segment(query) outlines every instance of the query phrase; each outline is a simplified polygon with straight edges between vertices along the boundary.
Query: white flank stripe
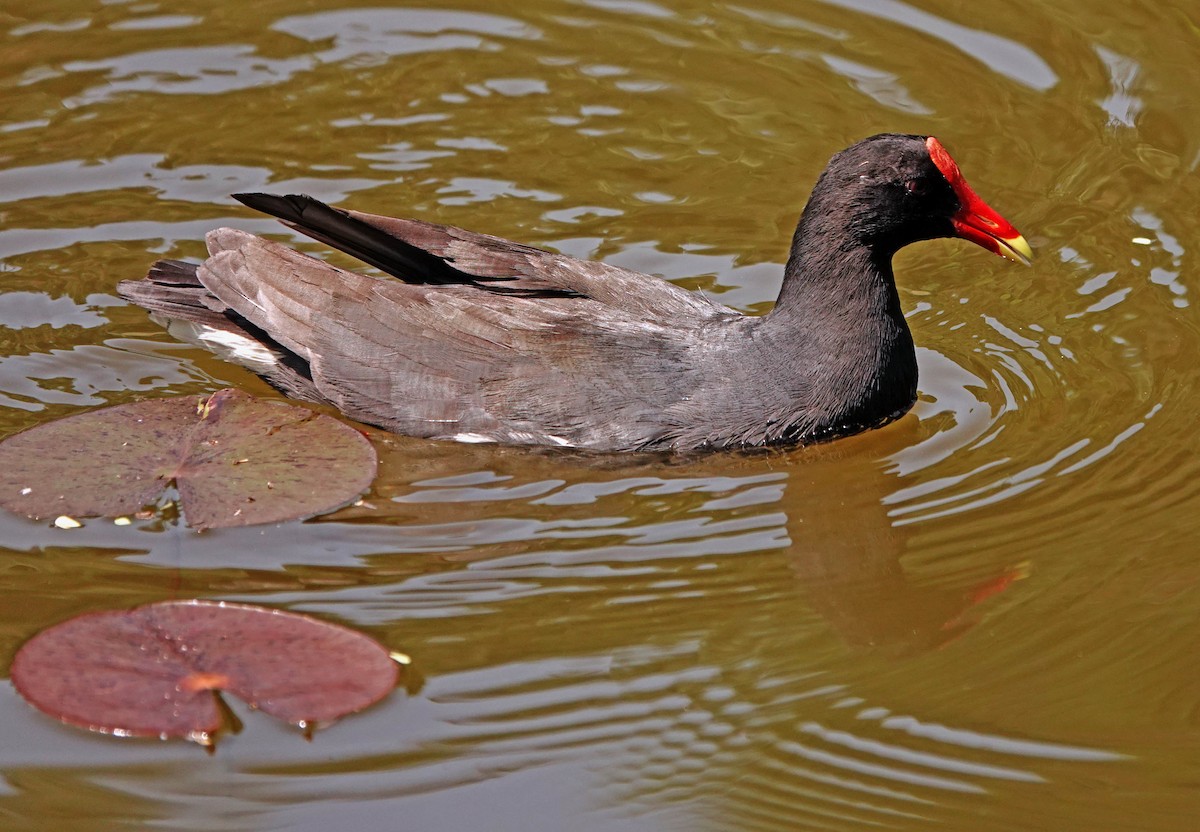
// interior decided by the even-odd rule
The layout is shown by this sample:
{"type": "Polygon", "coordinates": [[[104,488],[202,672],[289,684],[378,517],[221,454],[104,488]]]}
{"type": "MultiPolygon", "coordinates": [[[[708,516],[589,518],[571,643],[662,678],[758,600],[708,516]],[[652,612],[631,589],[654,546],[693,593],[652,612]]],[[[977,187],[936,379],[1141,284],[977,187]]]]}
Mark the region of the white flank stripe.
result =
{"type": "Polygon", "coordinates": [[[473,433],[460,433],[450,437],[454,441],[476,444],[487,443],[492,443],[496,441],[495,439],[481,434],[473,433]]]}

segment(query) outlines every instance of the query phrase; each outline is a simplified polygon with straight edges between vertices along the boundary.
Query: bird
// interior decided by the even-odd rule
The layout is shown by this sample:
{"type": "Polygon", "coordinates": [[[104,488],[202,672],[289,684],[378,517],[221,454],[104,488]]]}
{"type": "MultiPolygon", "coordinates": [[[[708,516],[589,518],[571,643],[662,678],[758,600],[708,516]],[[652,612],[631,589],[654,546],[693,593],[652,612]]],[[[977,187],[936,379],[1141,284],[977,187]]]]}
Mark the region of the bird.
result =
{"type": "Polygon", "coordinates": [[[419,438],[614,452],[680,452],[732,450],[820,443],[882,426],[907,413],[917,398],[916,351],[897,291],[891,260],[899,249],[916,241],[957,236],[1027,266],[1033,253],[1022,235],[973,191],[943,144],[933,136],[887,133],[868,137],[835,154],[819,177],[796,226],[777,301],[767,314],[750,316],[660,278],[455,227],[335,208],[307,195],[234,194],[234,199],[373,267],[383,274],[347,270],[245,231],[222,227],[206,234],[208,258],[201,263],[158,260],[143,279],[120,282],[120,295],[150,311],[173,335],[247,368],[290,397],[332,406],[350,419],[419,438]]]}

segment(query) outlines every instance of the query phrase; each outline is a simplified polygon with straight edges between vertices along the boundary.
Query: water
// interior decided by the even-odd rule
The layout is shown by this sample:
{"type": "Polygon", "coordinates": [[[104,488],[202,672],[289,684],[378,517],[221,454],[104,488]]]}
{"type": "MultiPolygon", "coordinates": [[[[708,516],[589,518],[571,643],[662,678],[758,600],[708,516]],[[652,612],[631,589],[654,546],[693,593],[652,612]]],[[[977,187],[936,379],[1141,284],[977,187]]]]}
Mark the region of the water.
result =
{"type": "Polygon", "coordinates": [[[883,129],[938,134],[981,195],[1027,235],[1038,257],[1027,270],[953,240],[905,249],[896,262],[901,297],[920,348],[922,399],[914,413],[883,430],[812,450],[688,460],[608,458],[380,438],[383,474],[367,505],[316,521],[198,535],[154,520],[122,528],[97,519],[74,531],[0,515],[0,667],[29,635],[76,613],[178,597],[210,597],[277,605],[352,625],[415,657],[407,691],[306,741],[254,713],[211,757],[194,747],[88,736],[33,713],[5,683],[0,689],[0,817],[5,828],[571,830],[1194,830],[1200,803],[1196,413],[1200,331],[1191,251],[1198,249],[1200,113],[1193,104],[1200,20],[1183,0],[993,6],[860,0],[740,3],[540,0],[370,7],[343,3],[0,3],[0,434],[93,406],[235,386],[272,396],[253,376],[175,342],[113,291],[158,256],[200,256],[203,231],[224,224],[294,239],[272,221],[252,217],[224,196],[238,190],[300,191],[368,210],[455,224],[663,275],[750,312],[770,307],[798,210],[829,154],[883,129]]]}

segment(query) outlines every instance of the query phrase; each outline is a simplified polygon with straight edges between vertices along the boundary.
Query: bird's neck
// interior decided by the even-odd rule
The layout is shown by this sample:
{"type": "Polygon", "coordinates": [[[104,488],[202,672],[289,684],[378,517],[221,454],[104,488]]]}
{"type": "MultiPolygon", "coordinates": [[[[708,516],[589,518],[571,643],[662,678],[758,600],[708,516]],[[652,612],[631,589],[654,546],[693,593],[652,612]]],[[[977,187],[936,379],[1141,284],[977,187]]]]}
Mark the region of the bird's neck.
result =
{"type": "Polygon", "coordinates": [[[835,433],[841,427],[860,429],[886,421],[907,409],[915,399],[917,372],[914,345],[899,302],[891,265],[892,250],[855,240],[837,220],[812,211],[812,204],[797,229],[776,307],[762,319],[762,328],[788,365],[795,369],[797,389],[837,390],[821,417],[835,433]]]}
{"type": "Polygon", "coordinates": [[[845,215],[834,206],[824,206],[815,196],[806,209],[796,229],[779,296],[771,315],[784,318],[797,314],[815,323],[814,316],[825,314],[843,318],[852,313],[869,317],[888,315],[902,318],[891,262],[896,247],[865,241],[849,231],[845,215]]]}
{"type": "Polygon", "coordinates": [[[805,209],[795,231],[780,293],[775,309],[784,314],[791,308],[810,309],[812,304],[844,304],[846,294],[860,290],[895,297],[894,280],[891,263],[896,247],[865,240],[854,231],[850,207],[827,195],[819,184],[805,209]]]}

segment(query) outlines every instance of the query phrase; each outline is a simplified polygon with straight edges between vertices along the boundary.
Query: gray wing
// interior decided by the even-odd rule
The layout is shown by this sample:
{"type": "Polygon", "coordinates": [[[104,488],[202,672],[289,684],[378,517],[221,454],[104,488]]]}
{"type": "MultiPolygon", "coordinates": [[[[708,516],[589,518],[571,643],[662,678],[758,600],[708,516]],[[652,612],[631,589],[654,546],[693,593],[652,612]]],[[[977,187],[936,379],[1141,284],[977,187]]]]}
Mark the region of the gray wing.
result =
{"type": "Polygon", "coordinates": [[[281,219],[286,225],[360,259],[406,282],[435,285],[464,285],[495,294],[536,298],[588,298],[639,319],[668,319],[674,315],[704,319],[729,314],[732,310],[658,278],[598,262],[581,260],[497,237],[450,226],[337,209],[306,195],[235,194],[240,202],[281,219]]]}
{"type": "MultiPolygon", "coordinates": [[[[408,434],[436,438],[614,449],[652,446],[663,430],[661,415],[702,382],[698,357],[714,345],[706,330],[720,330],[729,317],[724,309],[656,278],[512,245],[500,245],[491,261],[534,271],[545,285],[568,289],[574,294],[548,298],[482,290],[474,283],[411,284],[349,272],[245,232],[224,228],[207,235],[210,257],[198,270],[198,279],[219,304],[307,362],[312,383],[320,396],[353,418],[408,434]]],[[[457,267],[485,269],[484,237],[421,225],[417,231],[435,236],[457,267]]]]}

